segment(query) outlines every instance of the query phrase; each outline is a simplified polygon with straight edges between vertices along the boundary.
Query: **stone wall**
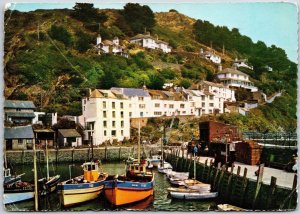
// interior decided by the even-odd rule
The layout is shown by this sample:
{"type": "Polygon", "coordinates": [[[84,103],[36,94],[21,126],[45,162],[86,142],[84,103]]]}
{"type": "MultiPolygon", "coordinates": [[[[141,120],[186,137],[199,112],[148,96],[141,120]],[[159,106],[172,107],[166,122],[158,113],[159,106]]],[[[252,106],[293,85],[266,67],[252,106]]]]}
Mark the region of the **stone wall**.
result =
{"type": "MultiPolygon", "coordinates": [[[[92,148],[85,148],[83,149],[57,149],[59,150],[51,149],[48,150],[49,160],[55,163],[63,163],[82,162],[90,160],[92,157],[92,148]]],[[[126,159],[131,156],[137,157],[137,147],[101,147],[99,148],[94,148],[93,150],[94,158],[100,159],[102,161],[121,161],[126,159]]],[[[33,164],[33,150],[24,150],[22,151],[7,151],[6,154],[8,163],[17,164],[33,164]]],[[[160,146],[145,147],[145,152],[147,157],[157,154],[160,149],[160,146]]],[[[46,159],[44,150],[37,150],[37,161],[40,162],[45,163],[46,159]]]]}

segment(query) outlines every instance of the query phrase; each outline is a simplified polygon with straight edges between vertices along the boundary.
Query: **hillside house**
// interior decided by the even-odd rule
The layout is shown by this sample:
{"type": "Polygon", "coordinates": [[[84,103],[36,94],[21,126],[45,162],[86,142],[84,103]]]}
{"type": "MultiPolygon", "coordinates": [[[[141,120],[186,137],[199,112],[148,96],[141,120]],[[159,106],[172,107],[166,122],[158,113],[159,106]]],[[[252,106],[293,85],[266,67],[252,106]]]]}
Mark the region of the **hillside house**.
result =
{"type": "Polygon", "coordinates": [[[110,53],[115,55],[119,55],[128,58],[128,54],[125,49],[126,48],[122,46],[121,47],[120,42],[118,37],[113,37],[115,38],[111,41],[112,40],[106,40],[102,41],[102,38],[100,34],[99,34],[96,41],[96,46],[95,46],[98,51],[99,56],[101,53],[106,54],[110,53]]]}
{"type": "Polygon", "coordinates": [[[27,126],[5,127],[4,130],[4,137],[6,150],[20,150],[31,149],[33,145],[34,141],[34,133],[31,125],[29,125],[27,126]]]}
{"type": "Polygon", "coordinates": [[[252,92],[254,92],[258,91],[258,88],[254,86],[254,85],[249,79],[249,75],[246,74],[240,71],[235,67],[236,68],[227,68],[223,70],[218,72],[216,75],[217,79],[222,83],[227,86],[235,88],[244,88],[252,92]]]}
{"type": "Polygon", "coordinates": [[[248,65],[247,60],[245,59],[240,59],[240,60],[236,58],[233,64],[233,67],[238,67],[236,68],[242,67],[247,68],[251,70],[253,70],[253,66],[248,65]]]}
{"type": "Polygon", "coordinates": [[[61,147],[77,147],[82,146],[82,138],[80,134],[75,130],[77,129],[58,129],[58,137],[57,135],[58,145],[61,147]]]}
{"type": "Polygon", "coordinates": [[[221,62],[221,57],[217,55],[214,52],[206,51],[204,53],[202,48],[200,51],[200,56],[216,64],[220,64],[221,62]]]}
{"type": "Polygon", "coordinates": [[[4,103],[4,111],[5,119],[4,117],[5,122],[11,125],[27,125],[32,124],[35,117],[34,111],[36,108],[33,102],[31,101],[10,100],[9,100],[5,100],[4,103]]]}
{"type": "Polygon", "coordinates": [[[172,47],[168,45],[168,43],[164,41],[158,40],[158,38],[155,39],[155,38],[151,36],[149,32],[145,34],[139,34],[135,36],[130,39],[130,43],[134,44],[138,44],[140,46],[144,48],[155,49],[159,49],[163,51],[165,53],[169,53],[172,51],[172,47]]]}

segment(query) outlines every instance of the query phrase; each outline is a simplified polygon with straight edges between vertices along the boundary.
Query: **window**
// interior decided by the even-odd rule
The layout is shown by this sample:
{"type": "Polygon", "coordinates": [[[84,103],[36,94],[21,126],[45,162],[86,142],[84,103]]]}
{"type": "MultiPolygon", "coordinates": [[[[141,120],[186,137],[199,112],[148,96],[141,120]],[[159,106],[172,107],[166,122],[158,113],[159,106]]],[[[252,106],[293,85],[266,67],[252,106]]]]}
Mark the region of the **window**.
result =
{"type": "Polygon", "coordinates": [[[181,112],[184,114],[186,114],[186,111],[181,112]]]}
{"type": "Polygon", "coordinates": [[[85,112],[85,105],[83,109],[85,112]]]}
{"type": "Polygon", "coordinates": [[[140,112],[140,116],[143,117],[143,112],[140,112]]]}
{"type": "Polygon", "coordinates": [[[209,96],[210,100],[213,100],[213,95],[211,95],[209,96]]]}
{"type": "Polygon", "coordinates": [[[106,101],[103,101],[103,107],[105,110],[106,106],[106,101]]]}
{"type": "Polygon", "coordinates": [[[116,136],[116,130],[112,130],[111,132],[111,136],[116,136]]]}
{"type": "Polygon", "coordinates": [[[132,112],[129,112],[129,117],[133,116],[132,115],[132,112]]]}
{"type": "Polygon", "coordinates": [[[139,102],[140,101],[143,101],[144,99],[144,97],[138,97],[139,102]]]}
{"type": "Polygon", "coordinates": [[[123,102],[120,102],[120,108],[123,109],[123,102]]]}
{"type": "Polygon", "coordinates": [[[202,103],[202,107],[205,107],[205,103],[203,101],[202,103]]]}
{"type": "Polygon", "coordinates": [[[139,108],[143,108],[143,109],[147,106],[144,104],[139,104],[139,108]]]}
{"type": "Polygon", "coordinates": [[[214,103],[209,103],[209,107],[213,107],[214,105],[214,103]]]}
{"type": "Polygon", "coordinates": [[[112,102],[112,108],[115,109],[115,102],[112,102]]]}
{"type": "Polygon", "coordinates": [[[165,109],[167,106],[167,104],[164,104],[165,109]]]}
{"type": "Polygon", "coordinates": [[[180,104],[180,108],[184,108],[184,104],[180,104]]]}
{"type": "Polygon", "coordinates": [[[124,125],[124,121],[121,121],[121,126],[123,129],[124,125]]]}
{"type": "Polygon", "coordinates": [[[108,131],[104,130],[104,136],[107,136],[107,132],[108,131]]]}
{"type": "Polygon", "coordinates": [[[106,118],[107,116],[107,112],[105,111],[103,111],[103,117],[106,118]]]}
{"type": "Polygon", "coordinates": [[[115,121],[112,121],[112,127],[115,127],[115,121]]]}
{"type": "Polygon", "coordinates": [[[23,140],[22,139],[18,139],[18,144],[23,144],[23,140]]]}
{"type": "Polygon", "coordinates": [[[103,127],[107,127],[107,121],[103,121],[103,127]]]}
{"type": "Polygon", "coordinates": [[[162,112],[154,112],[154,115],[162,115],[162,112]]]}
{"type": "Polygon", "coordinates": [[[211,108],[209,111],[210,115],[212,112],[211,108]]]}
{"type": "Polygon", "coordinates": [[[173,104],[169,104],[169,108],[174,108],[174,105],[173,104]]]}
{"type": "Polygon", "coordinates": [[[159,103],[155,103],[155,107],[160,107],[160,104],[159,103]]]}
{"type": "Polygon", "coordinates": [[[121,130],[121,136],[123,136],[123,130],[121,130]]]}
{"type": "Polygon", "coordinates": [[[122,111],[120,113],[122,119],[124,116],[124,112],[122,111]]]}
{"type": "Polygon", "coordinates": [[[195,102],[192,102],[191,105],[191,107],[195,107],[195,102]]]}
{"type": "Polygon", "coordinates": [[[112,111],[112,117],[115,118],[116,114],[115,115],[115,111],[112,111]]]}
{"type": "Polygon", "coordinates": [[[160,99],[160,96],[159,95],[155,95],[154,94],[153,99],[160,99]]]}
{"type": "Polygon", "coordinates": [[[201,95],[202,102],[203,101],[205,100],[205,95],[201,95]]]}
{"type": "Polygon", "coordinates": [[[86,100],[84,98],[84,104],[86,104],[86,100]]]}

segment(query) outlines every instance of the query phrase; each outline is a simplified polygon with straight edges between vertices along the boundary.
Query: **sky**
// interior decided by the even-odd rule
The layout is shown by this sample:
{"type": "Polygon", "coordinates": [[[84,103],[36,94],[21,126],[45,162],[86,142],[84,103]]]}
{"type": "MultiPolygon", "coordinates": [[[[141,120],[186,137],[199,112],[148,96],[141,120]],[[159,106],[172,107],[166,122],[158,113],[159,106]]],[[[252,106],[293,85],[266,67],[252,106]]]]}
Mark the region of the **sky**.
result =
{"type": "MultiPolygon", "coordinates": [[[[259,40],[265,42],[269,47],[273,44],[285,50],[290,60],[297,63],[298,51],[298,21],[297,6],[291,3],[277,2],[257,2],[255,3],[167,3],[146,3],[155,12],[165,12],[174,9],[181,13],[196,19],[206,20],[215,25],[227,26],[229,28],[238,28],[240,33],[249,37],[255,42],[259,40]]],[[[72,8],[75,3],[18,3],[9,5],[11,9],[15,9],[21,11],[32,11],[38,9],[47,9],[72,8]]],[[[126,3],[94,3],[94,7],[102,9],[105,8],[110,8],[121,9],[126,3]]]]}

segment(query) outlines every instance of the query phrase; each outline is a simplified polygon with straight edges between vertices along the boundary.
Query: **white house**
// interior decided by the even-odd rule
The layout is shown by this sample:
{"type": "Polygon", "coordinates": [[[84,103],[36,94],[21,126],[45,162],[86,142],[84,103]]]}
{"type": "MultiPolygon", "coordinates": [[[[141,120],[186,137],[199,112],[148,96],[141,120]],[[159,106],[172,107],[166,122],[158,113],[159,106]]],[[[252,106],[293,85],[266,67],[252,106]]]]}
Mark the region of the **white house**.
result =
{"type": "Polygon", "coordinates": [[[99,33],[96,40],[96,46],[95,46],[98,51],[99,56],[102,53],[106,54],[111,53],[115,55],[119,55],[128,58],[128,54],[126,52],[124,47],[120,45],[120,42],[118,37],[113,37],[115,38],[111,41],[112,40],[106,40],[102,41],[101,35],[99,33]]]}
{"type": "Polygon", "coordinates": [[[167,44],[169,43],[156,39],[150,35],[149,31],[148,33],[144,34],[139,34],[135,36],[130,39],[130,43],[134,44],[138,44],[140,46],[144,48],[155,49],[159,49],[166,53],[168,53],[172,51],[172,47],[167,44]]]}
{"type": "Polygon", "coordinates": [[[216,64],[220,64],[221,62],[221,57],[217,55],[216,54],[209,51],[205,51],[204,53],[202,48],[200,51],[200,55],[206,59],[216,64]]]}
{"type": "Polygon", "coordinates": [[[110,141],[115,140],[121,141],[125,138],[130,138],[130,131],[129,108],[129,101],[127,97],[122,94],[115,91],[109,90],[104,90],[96,89],[91,92],[89,96],[82,99],[82,107],[86,130],[85,132],[86,140],[93,141],[93,145],[99,145],[108,140],[110,141]]]}
{"type": "Polygon", "coordinates": [[[241,59],[239,60],[236,58],[233,64],[233,67],[238,67],[236,68],[242,67],[247,68],[251,70],[253,70],[253,66],[248,65],[247,60],[245,59],[241,59]]]}
{"type": "Polygon", "coordinates": [[[251,92],[255,92],[258,91],[258,88],[254,86],[254,85],[249,79],[249,75],[246,74],[240,71],[235,68],[227,68],[217,73],[216,76],[219,80],[219,81],[225,85],[236,88],[244,88],[251,91],[251,92]]]}

